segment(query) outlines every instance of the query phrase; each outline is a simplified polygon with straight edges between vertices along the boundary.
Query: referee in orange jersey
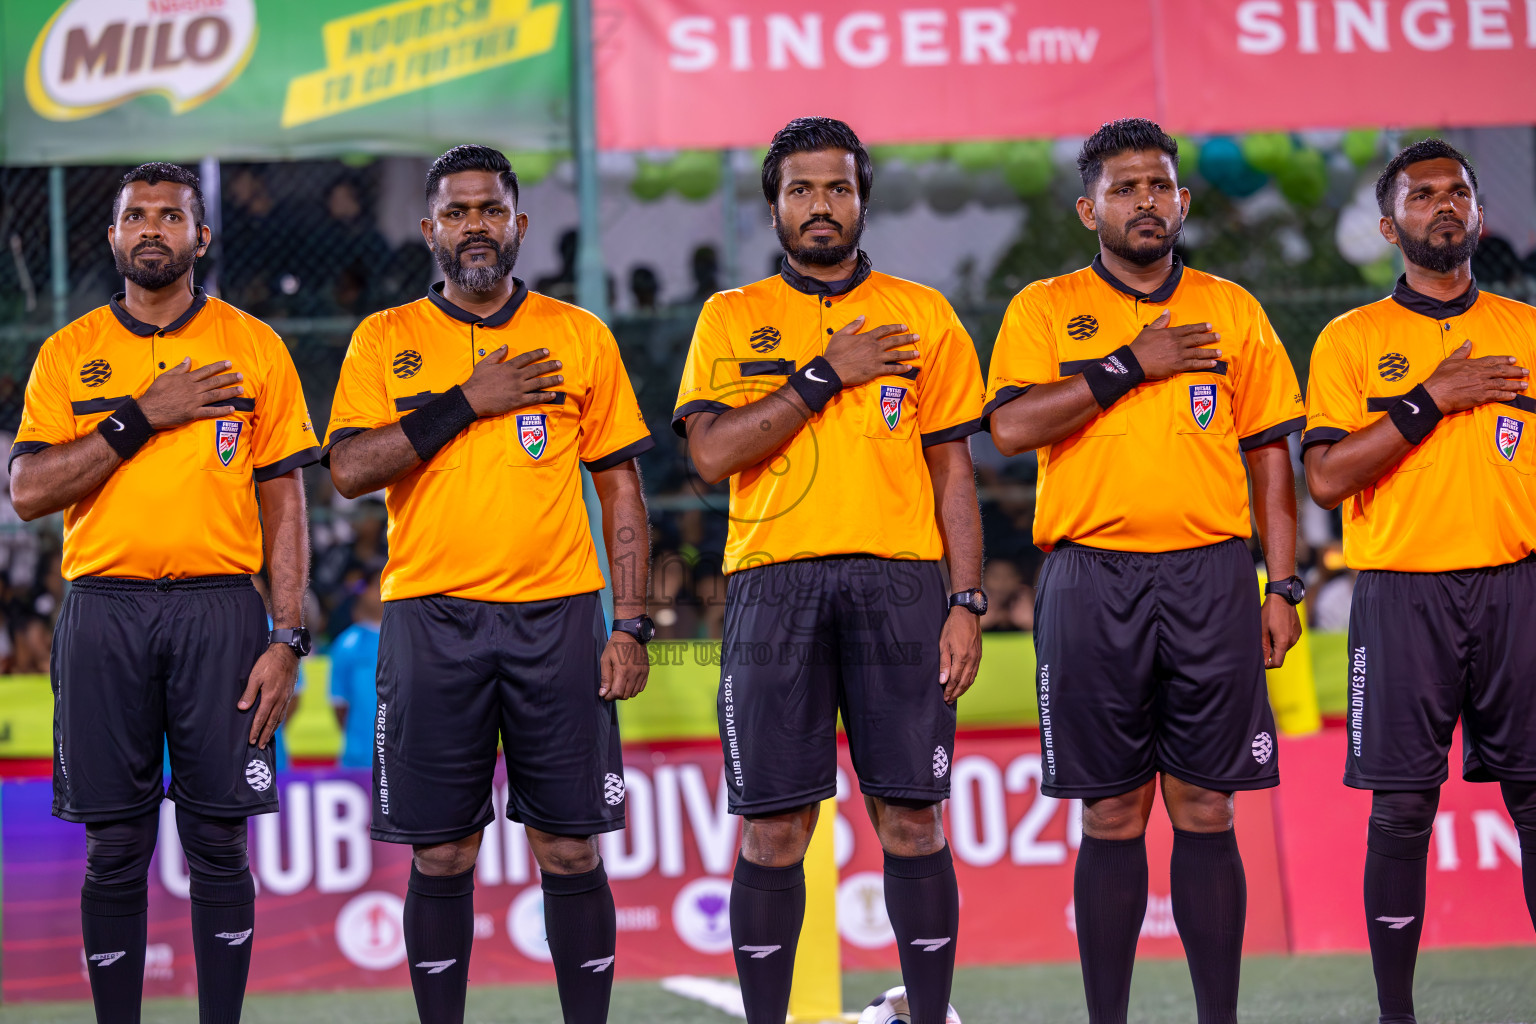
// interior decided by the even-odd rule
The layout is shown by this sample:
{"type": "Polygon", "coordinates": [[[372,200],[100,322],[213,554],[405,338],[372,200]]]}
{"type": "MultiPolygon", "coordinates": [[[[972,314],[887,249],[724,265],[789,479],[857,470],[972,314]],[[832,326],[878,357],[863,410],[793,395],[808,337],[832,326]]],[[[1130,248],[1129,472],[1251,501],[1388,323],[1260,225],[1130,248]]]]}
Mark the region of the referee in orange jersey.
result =
{"type": "Polygon", "coordinates": [[[1464,155],[1439,139],[1428,139],[1402,150],[1382,171],[1376,186],[1383,236],[1402,251],[1406,271],[1389,297],[1340,316],[1325,328],[1313,351],[1304,446],[1308,488],[1323,508],[1343,507],[1345,560],[1358,571],[1350,617],[1349,724],[1345,785],[1374,792],[1367,833],[1364,903],[1382,1024],[1413,1024],[1412,982],[1424,916],[1427,857],[1455,724],[1463,724],[1463,777],[1474,782],[1498,781],[1519,835],[1527,910],[1536,924],[1536,572],[1536,440],[1536,402],[1528,395],[1530,367],[1536,366],[1536,308],[1480,291],[1470,272],[1483,221],[1475,173],[1464,155]]]}
{"type": "Polygon", "coordinates": [[[26,392],[23,420],[10,454],[12,503],[23,520],[64,511],[63,574],[72,582],[57,621],[51,671],[55,699],[54,814],[85,825],[87,868],[81,895],[84,964],[101,1024],[135,1024],[139,1020],[147,936],[147,872],[159,828],[164,749],[169,751],[177,827],[190,874],[191,919],[201,1021],[234,1024],[240,1017],[255,928],[254,885],[246,860],[247,816],[277,811],[272,739],[291,702],[299,659],[309,649],[300,617],[309,555],[300,470],[320,455],[294,367],[283,342],[264,324],[193,286],[193,266],[211,241],[198,177],[176,164],[150,163],[127,173],[118,189],[108,238],[125,290],[48,339],[39,353],[26,392]],[[270,582],[272,621],[251,580],[265,560],[270,582]]]}
{"type": "Polygon", "coordinates": [[[729,573],[719,707],[730,811],[745,818],[730,904],[731,927],[747,1019],[752,1024],[783,1024],[805,900],[802,863],[821,802],[836,791],[836,723],[840,711],[861,790],[885,854],[884,887],[914,1024],[943,1024],[951,985],[959,916],[955,874],[940,820],[954,749],[956,699],[972,684],[980,658],[981,534],[968,437],[980,428],[981,382],[974,346],[947,302],[935,290],[878,272],[858,246],[873,182],[870,155],[842,121],[812,117],[795,119],[773,138],[762,167],[763,190],[785,254],[780,275],[710,297],[699,317],[673,418],[701,475],[712,482],[730,478],[730,522],[725,569],[729,573]],[[949,597],[938,564],[948,562],[949,597]]]}
{"type": "Polygon", "coordinates": [[[986,408],[997,447],[1008,455],[1039,449],[1040,476],[1033,540],[1049,553],[1038,583],[1035,624],[1045,794],[1084,800],[1082,839],[1075,868],[1074,915],[1092,1024],[1124,1024],[1148,881],[1144,836],[1159,779],[1173,830],[1171,906],[1187,954],[1201,1024],[1230,1024],[1236,1017],[1247,886],[1234,830],[1233,792],[1276,786],[1279,767],[1263,669],[1278,665],[1298,637],[1301,582],[1295,575],[1296,493],[1287,437],[1303,426],[1303,403],[1289,359],[1258,302],[1237,285],[1186,266],[1173,251],[1190,200],[1178,183],[1178,145],[1150,120],[1128,119],[1108,123],[1086,141],[1078,159],[1084,190],[1076,209],[1101,246],[1090,267],[1028,285],[1009,307],[993,353],[986,408]],[[1249,479],[1270,582],[1263,609],[1250,552],[1249,479]]]}

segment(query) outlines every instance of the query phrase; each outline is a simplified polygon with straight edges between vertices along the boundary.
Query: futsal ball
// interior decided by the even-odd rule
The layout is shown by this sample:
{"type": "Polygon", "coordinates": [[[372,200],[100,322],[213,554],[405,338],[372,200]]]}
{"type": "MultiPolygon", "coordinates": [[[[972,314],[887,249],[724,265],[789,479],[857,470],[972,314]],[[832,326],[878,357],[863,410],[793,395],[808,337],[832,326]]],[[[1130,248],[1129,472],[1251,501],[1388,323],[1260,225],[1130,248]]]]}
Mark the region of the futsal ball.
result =
{"type": "MultiPolygon", "coordinates": [[[[858,1019],[859,1024],[910,1024],[909,1010],[904,986],[896,986],[879,995],[863,1010],[858,1019]]],[[[947,1008],[946,1024],[961,1024],[959,1016],[952,1005],[947,1008]]]]}

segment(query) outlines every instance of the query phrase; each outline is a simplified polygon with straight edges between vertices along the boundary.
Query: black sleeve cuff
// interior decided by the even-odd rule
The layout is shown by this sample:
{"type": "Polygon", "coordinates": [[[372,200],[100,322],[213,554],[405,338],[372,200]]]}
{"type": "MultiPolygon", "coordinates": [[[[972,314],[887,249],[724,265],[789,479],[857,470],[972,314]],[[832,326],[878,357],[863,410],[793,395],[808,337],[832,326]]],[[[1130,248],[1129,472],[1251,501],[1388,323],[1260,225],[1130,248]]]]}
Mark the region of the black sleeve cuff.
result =
{"type": "Polygon", "coordinates": [[[993,399],[984,406],[980,423],[982,429],[990,431],[990,417],[999,408],[1023,395],[1035,386],[1033,383],[1026,385],[1012,385],[1001,388],[993,399]]]}
{"type": "Polygon", "coordinates": [[[686,439],[687,435],[685,422],[688,416],[701,412],[720,414],[730,411],[732,407],[728,404],[712,400],[698,399],[683,404],[675,409],[671,424],[673,431],[680,437],[686,439]]]}
{"type": "Polygon", "coordinates": [[[583,462],[584,467],[590,472],[599,472],[613,468],[642,454],[654,448],[655,444],[654,438],[648,435],[616,451],[595,460],[583,462]]]}
{"type": "Polygon", "coordinates": [[[13,442],[7,464],[8,473],[16,458],[23,455],[35,453],[52,446],[50,442],[35,441],[13,442]]]}
{"type": "Polygon", "coordinates": [[[335,445],[344,440],[367,432],[369,428],[355,427],[347,427],[338,429],[332,432],[327,442],[320,452],[318,461],[329,470],[331,453],[335,445]]]}
{"type": "Polygon", "coordinates": [[[938,444],[964,439],[981,431],[981,420],[977,419],[958,424],[948,428],[921,435],[922,446],[926,448],[938,444]]]}
{"type": "Polygon", "coordinates": [[[1328,427],[1318,427],[1304,432],[1302,440],[1302,449],[1303,453],[1311,447],[1321,444],[1335,444],[1349,436],[1349,432],[1338,428],[1328,427]]]}
{"type": "Polygon", "coordinates": [[[315,445],[288,456],[276,463],[263,467],[257,467],[253,474],[256,482],[265,482],[317,463],[321,458],[321,449],[315,445]]]}
{"type": "Polygon", "coordinates": [[[1240,440],[1240,450],[1245,452],[1281,441],[1293,433],[1303,430],[1305,426],[1305,417],[1296,417],[1289,420],[1284,421],[1258,433],[1240,440]]]}

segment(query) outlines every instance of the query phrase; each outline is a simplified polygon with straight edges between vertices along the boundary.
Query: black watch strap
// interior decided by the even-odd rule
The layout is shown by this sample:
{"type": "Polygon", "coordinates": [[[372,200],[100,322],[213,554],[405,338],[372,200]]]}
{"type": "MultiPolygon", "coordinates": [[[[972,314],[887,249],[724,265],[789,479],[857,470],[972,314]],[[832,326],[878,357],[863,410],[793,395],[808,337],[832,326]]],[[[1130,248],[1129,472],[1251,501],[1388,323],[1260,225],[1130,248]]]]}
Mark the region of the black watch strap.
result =
{"type": "Polygon", "coordinates": [[[648,644],[654,636],[656,628],[653,620],[647,614],[632,618],[614,620],[612,626],[613,631],[626,633],[643,645],[648,644]]]}
{"type": "Polygon", "coordinates": [[[301,658],[310,654],[312,645],[310,631],[306,628],[300,627],[296,629],[274,629],[269,632],[269,644],[282,644],[291,648],[297,656],[301,658]]]}
{"type": "Polygon", "coordinates": [[[1305,598],[1305,583],[1299,576],[1293,576],[1285,579],[1268,583],[1265,588],[1265,593],[1280,596],[1293,606],[1297,605],[1305,598]]]}

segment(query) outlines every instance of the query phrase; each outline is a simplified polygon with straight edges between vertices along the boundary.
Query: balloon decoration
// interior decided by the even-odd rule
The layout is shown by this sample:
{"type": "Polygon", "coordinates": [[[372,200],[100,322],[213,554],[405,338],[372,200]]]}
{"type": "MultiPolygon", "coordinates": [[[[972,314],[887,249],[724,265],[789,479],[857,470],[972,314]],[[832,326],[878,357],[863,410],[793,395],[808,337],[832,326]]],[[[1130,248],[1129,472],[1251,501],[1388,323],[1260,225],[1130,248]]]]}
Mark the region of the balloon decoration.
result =
{"type": "Polygon", "coordinates": [[[1288,201],[1297,206],[1310,208],[1320,203],[1328,191],[1329,177],[1327,162],[1322,153],[1315,149],[1297,149],[1290,154],[1284,164],[1274,175],[1277,186],[1288,201]]]}
{"type": "Polygon", "coordinates": [[[1052,144],[1046,140],[1031,140],[1012,143],[1007,147],[1001,169],[1004,179],[1021,198],[1043,194],[1049,187],[1057,171],[1052,156],[1052,144]]]}
{"type": "Polygon", "coordinates": [[[561,161],[567,158],[568,154],[553,152],[514,152],[508,157],[521,185],[532,186],[538,184],[547,178],[561,161]]]}
{"type": "Polygon", "coordinates": [[[997,168],[1005,161],[1009,152],[1009,143],[994,141],[973,141],[953,144],[950,148],[949,159],[963,171],[974,174],[997,168]]]}
{"type": "Polygon", "coordinates": [[[684,151],[674,158],[669,167],[669,177],[671,186],[681,197],[696,202],[708,199],[719,191],[722,179],[722,165],[721,154],[716,151],[684,151]]]}
{"type": "Polygon", "coordinates": [[[935,212],[943,214],[956,213],[972,199],[973,189],[971,177],[952,162],[942,162],[934,165],[924,179],[925,195],[929,205],[935,212]]]}
{"type": "Polygon", "coordinates": [[[665,195],[670,186],[667,170],[667,164],[655,162],[641,157],[636,163],[636,174],[630,184],[631,193],[637,199],[643,202],[653,202],[665,195]]]}
{"type": "Polygon", "coordinates": [[[1198,166],[1200,174],[1215,188],[1233,198],[1244,198],[1258,191],[1267,181],[1266,175],[1251,165],[1245,157],[1243,149],[1236,140],[1226,136],[1217,136],[1208,140],[1200,150],[1198,166]]]}
{"type": "Polygon", "coordinates": [[[876,177],[871,203],[873,209],[897,213],[904,212],[914,206],[922,196],[923,184],[916,172],[903,161],[898,160],[881,166],[876,177]]]}
{"type": "Polygon", "coordinates": [[[1392,257],[1393,248],[1382,236],[1380,230],[1381,215],[1375,199],[1374,182],[1366,182],[1359,186],[1349,204],[1341,210],[1335,230],[1335,241],[1341,256],[1361,269],[1392,257]]]}
{"type": "Polygon", "coordinates": [[[1245,136],[1240,145],[1241,153],[1246,162],[1257,171],[1270,176],[1277,176],[1289,163],[1296,146],[1288,133],[1271,133],[1256,133],[1245,136]]]}

